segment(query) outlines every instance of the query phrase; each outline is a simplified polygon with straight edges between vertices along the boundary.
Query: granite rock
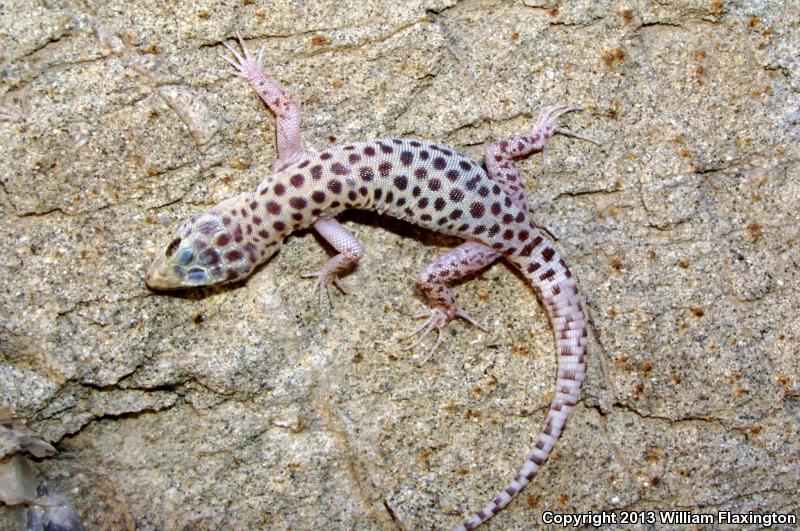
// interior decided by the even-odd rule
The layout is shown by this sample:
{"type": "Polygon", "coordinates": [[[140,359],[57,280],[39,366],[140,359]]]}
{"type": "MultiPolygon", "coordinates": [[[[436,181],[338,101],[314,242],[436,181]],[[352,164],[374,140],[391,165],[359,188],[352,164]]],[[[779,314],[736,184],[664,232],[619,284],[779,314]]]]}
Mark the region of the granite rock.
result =
{"type": "MultiPolygon", "coordinates": [[[[169,294],[147,291],[144,270],[180,219],[256,185],[275,159],[274,121],[254,94],[221,61],[222,43],[240,33],[254,50],[266,44],[265,68],[302,101],[304,143],[311,148],[382,136],[414,136],[448,144],[480,160],[486,143],[530,128],[542,106],[573,103],[586,109],[565,118],[568,127],[601,140],[602,147],[560,136],[550,144],[544,166],[540,154],[519,162],[530,192],[533,219],[552,236],[579,279],[590,321],[589,369],[584,396],[551,459],[533,483],[487,529],[522,529],[541,522],[541,513],[635,510],[798,512],[800,477],[800,303],[798,275],[800,260],[800,9],[795,2],[701,0],[601,2],[415,0],[408,2],[298,1],[66,2],[5,2],[0,14],[0,200],[0,403],[56,447],[60,455],[34,462],[39,481],[67,498],[88,528],[431,529],[452,526],[494,497],[521,465],[550,400],[555,366],[551,333],[543,310],[521,278],[502,262],[454,288],[459,301],[489,332],[454,324],[445,331],[445,346],[419,367],[424,352],[402,349],[422,303],[414,294],[414,274],[456,241],[372,214],[349,213],[342,220],[368,250],[358,269],[342,281],[349,294],[321,307],[298,272],[316,269],[328,252],[311,232],[292,236],[278,255],[242,285],[169,294]]],[[[0,508],[0,528],[19,526],[22,508],[0,508]]]]}

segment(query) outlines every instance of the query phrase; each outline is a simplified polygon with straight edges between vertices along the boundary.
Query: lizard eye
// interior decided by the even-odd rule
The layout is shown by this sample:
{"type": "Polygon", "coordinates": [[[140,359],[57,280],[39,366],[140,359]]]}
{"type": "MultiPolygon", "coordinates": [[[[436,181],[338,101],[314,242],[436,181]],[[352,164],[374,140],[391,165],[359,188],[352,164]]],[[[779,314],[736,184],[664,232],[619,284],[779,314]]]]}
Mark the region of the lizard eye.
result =
{"type": "Polygon", "coordinates": [[[181,242],[181,238],[175,238],[167,247],[165,253],[166,257],[170,257],[174,254],[181,242]]]}

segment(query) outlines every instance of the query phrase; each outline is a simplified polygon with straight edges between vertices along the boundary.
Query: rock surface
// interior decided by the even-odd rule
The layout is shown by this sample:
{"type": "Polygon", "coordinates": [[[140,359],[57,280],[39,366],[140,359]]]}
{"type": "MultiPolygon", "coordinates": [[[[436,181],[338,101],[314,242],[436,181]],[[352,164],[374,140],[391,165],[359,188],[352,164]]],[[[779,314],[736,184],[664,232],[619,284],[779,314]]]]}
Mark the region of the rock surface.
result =
{"type": "MultiPolygon", "coordinates": [[[[798,512],[800,479],[800,305],[798,269],[800,254],[800,8],[797,3],[708,0],[598,2],[421,0],[406,2],[72,2],[34,3],[16,0],[0,8],[0,115],[0,205],[0,406],[9,408],[58,449],[60,455],[35,463],[41,482],[68,497],[88,528],[439,529],[454,525],[496,495],[523,461],[551,396],[555,363],[549,325],[532,291],[502,262],[455,289],[460,301],[490,332],[452,325],[444,346],[421,368],[400,340],[422,306],[413,289],[414,274],[455,242],[375,215],[348,214],[345,223],[368,250],[358,269],[342,282],[351,294],[321,308],[297,272],[315,269],[327,256],[311,232],[291,237],[278,256],[241,286],[163,295],[145,289],[144,270],[177,221],[240,191],[254,188],[275,158],[273,119],[245,84],[227,72],[220,43],[240,32],[254,50],[266,44],[265,68],[302,101],[304,142],[310,147],[382,136],[414,136],[446,143],[480,160],[485,143],[526,130],[543,106],[569,103],[586,109],[567,118],[567,126],[603,141],[603,147],[556,137],[542,166],[540,154],[519,163],[528,183],[534,220],[552,235],[578,277],[591,321],[590,364],[584,397],[558,447],[536,481],[486,529],[524,528],[541,521],[541,513],[663,509],[798,512]]],[[[0,507],[0,528],[18,527],[22,509],[0,507]]]]}

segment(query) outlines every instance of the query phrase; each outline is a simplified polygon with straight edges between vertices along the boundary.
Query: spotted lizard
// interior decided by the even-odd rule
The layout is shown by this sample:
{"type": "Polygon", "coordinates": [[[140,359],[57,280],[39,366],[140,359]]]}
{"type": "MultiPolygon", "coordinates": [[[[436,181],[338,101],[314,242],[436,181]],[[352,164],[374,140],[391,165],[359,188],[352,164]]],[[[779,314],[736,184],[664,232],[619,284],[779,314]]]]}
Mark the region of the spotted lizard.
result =
{"type": "Polygon", "coordinates": [[[433,330],[439,332],[434,350],[441,340],[441,331],[453,318],[476,322],[458,306],[447,285],[481,270],[503,257],[526,277],[544,305],[554,331],[557,360],[557,376],[554,395],[539,435],[517,475],[494,500],[458,526],[457,530],[472,529],[499,513],[532,479],[549,456],[579,398],[585,371],[587,328],[575,277],[550,240],[531,221],[524,183],[513,160],[542,149],[555,133],[591,140],[555,124],[558,117],[577,108],[562,106],[544,112],[529,132],[486,146],[485,167],[448,147],[416,139],[390,138],[349,143],[314,152],[301,148],[299,106],[280,84],[267,76],[262,69],[264,47],[254,59],[240,38],[241,53],[225,43],[232,56],[223,56],[234,68],[234,74],[246,80],[276,116],[278,158],[271,172],[253,192],[242,193],[182,222],[164,249],[155,258],[146,275],[146,284],[155,291],[222,284],[242,280],[280,249],[285,238],[294,231],[312,227],[338,252],[314,274],[317,290],[326,291],[363,256],[364,248],[335,217],[346,209],[373,210],[465,241],[427,266],[415,280],[429,308],[417,333],[420,339],[433,330]]]}

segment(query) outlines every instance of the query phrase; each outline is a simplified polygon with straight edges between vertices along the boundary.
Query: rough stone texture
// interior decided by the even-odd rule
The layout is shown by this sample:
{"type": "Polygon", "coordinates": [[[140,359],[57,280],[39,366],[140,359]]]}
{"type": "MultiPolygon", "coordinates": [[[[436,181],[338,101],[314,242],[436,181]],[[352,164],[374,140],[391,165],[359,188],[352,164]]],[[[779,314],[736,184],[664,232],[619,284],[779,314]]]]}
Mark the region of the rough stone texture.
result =
{"type": "MultiPolygon", "coordinates": [[[[369,250],[357,271],[343,281],[351,293],[320,309],[298,272],[315,269],[326,257],[313,233],[294,235],[276,258],[240,286],[167,295],[147,291],[144,269],[178,220],[258,183],[275,157],[273,120],[242,81],[227,74],[219,43],[240,32],[254,49],[266,43],[266,69],[303,102],[305,143],[310,147],[389,134],[440,140],[480,159],[485,142],[524,131],[543,105],[580,104],[587,111],[567,117],[568,126],[604,141],[602,147],[559,137],[552,143],[545,167],[537,155],[519,163],[528,180],[534,219],[552,234],[580,280],[591,320],[590,367],[585,395],[555,453],[533,484],[488,529],[524,528],[539,522],[541,512],[676,509],[798,512],[800,480],[800,295],[798,285],[800,219],[800,7],[797,3],[708,0],[597,2],[442,0],[399,2],[202,1],[182,2],[33,2],[16,0],[0,7],[0,93],[12,120],[0,123],[0,276],[0,402],[59,448],[59,456],[35,463],[42,482],[68,496],[89,527],[415,529],[446,528],[493,497],[517,470],[549,404],[555,364],[549,327],[532,291],[503,263],[455,288],[463,306],[491,329],[486,333],[457,324],[446,330],[446,346],[420,368],[400,340],[422,305],[413,295],[412,276],[453,241],[371,215],[348,215],[346,224],[369,250]]],[[[21,510],[2,508],[0,527],[19,526],[21,510]]]]}

